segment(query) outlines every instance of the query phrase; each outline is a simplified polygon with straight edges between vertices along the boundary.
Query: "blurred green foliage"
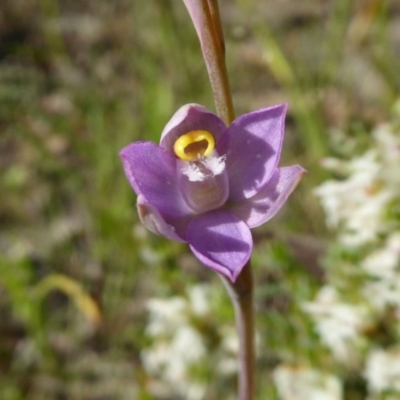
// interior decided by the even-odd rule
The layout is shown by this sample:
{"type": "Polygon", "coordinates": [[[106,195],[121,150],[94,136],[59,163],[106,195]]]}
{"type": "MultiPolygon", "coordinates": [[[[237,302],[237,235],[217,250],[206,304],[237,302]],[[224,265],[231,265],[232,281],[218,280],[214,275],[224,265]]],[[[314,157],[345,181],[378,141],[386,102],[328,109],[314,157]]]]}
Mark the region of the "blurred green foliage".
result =
{"type": "MultiPolygon", "coordinates": [[[[127,1],[7,0],[0,4],[0,305],[0,391],[2,400],[33,399],[151,399],[147,386],[149,380],[141,364],[140,351],[146,343],[146,300],[153,296],[164,297],[183,293],[190,284],[205,281],[220,285],[217,277],[198,263],[184,245],[168,242],[143,230],[135,212],[135,196],[125,179],[117,151],[134,140],[157,140],[166,122],[180,105],[195,101],[213,110],[211,91],[195,33],[182,2],[170,0],[127,1]],[[44,297],[37,294],[39,284],[55,274],[76,283],[101,311],[101,324],[95,324],[73,293],[55,284],[44,297]]],[[[399,38],[393,26],[400,10],[386,1],[349,2],[344,0],[320,2],[311,0],[301,2],[221,1],[220,5],[227,43],[227,61],[237,114],[279,102],[290,102],[283,163],[300,163],[310,171],[295,194],[273,222],[256,230],[254,262],[257,285],[256,299],[260,349],[257,376],[260,400],[276,394],[268,374],[280,359],[289,361],[297,354],[308,354],[307,364],[316,359],[323,363],[327,356],[319,346],[308,321],[299,308],[300,302],[311,298],[325,277],[319,262],[326,237],[323,219],[311,190],[327,175],[318,165],[321,157],[334,153],[335,128],[366,136],[368,128],[386,117],[399,87],[399,38]]],[[[226,389],[210,378],[208,399],[223,398],[226,389]]],[[[226,321],[233,317],[227,297],[220,309],[226,309],[226,321]]]]}

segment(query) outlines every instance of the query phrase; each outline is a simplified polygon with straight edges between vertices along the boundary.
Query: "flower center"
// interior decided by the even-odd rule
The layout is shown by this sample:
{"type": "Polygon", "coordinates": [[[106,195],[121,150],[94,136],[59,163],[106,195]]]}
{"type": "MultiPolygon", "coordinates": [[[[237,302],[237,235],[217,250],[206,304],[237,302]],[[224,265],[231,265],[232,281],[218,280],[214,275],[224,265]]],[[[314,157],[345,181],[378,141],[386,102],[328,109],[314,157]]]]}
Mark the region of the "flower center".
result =
{"type": "Polygon", "coordinates": [[[179,137],[176,141],[174,145],[174,151],[176,156],[181,159],[187,161],[193,161],[197,160],[201,156],[205,157],[211,154],[215,147],[215,140],[213,136],[210,132],[201,130],[194,130],[196,131],[191,131],[179,137]]]}

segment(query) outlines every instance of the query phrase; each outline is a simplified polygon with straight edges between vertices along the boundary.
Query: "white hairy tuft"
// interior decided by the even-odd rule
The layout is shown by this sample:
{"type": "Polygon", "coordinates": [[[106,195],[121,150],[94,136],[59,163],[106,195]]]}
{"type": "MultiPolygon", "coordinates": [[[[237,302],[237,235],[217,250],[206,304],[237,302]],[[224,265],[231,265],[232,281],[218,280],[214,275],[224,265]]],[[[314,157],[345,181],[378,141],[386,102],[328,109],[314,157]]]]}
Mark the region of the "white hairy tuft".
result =
{"type": "Polygon", "coordinates": [[[200,182],[206,179],[207,175],[202,172],[199,168],[198,166],[193,163],[189,162],[191,163],[184,163],[186,164],[182,167],[181,171],[184,175],[188,177],[189,181],[194,182],[200,182]]]}
{"type": "Polygon", "coordinates": [[[226,157],[225,155],[220,157],[210,156],[201,160],[202,165],[206,168],[211,172],[212,176],[220,175],[225,169],[225,165],[226,157]]]}

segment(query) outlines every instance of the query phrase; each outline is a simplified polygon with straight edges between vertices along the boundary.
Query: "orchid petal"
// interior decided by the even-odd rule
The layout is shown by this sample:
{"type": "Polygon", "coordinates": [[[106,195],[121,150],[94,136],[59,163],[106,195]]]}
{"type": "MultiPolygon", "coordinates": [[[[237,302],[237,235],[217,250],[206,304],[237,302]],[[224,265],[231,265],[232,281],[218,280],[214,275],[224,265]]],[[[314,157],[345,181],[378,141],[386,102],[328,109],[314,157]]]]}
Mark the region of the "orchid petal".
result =
{"type": "Polygon", "coordinates": [[[123,149],[120,153],[126,175],[132,187],[138,195],[143,195],[147,202],[157,209],[159,213],[164,216],[179,217],[191,214],[192,210],[187,205],[182,195],[177,181],[176,166],[176,159],[172,154],[151,142],[134,142],[123,149]]]}
{"type": "Polygon", "coordinates": [[[162,132],[160,142],[160,146],[173,154],[173,150],[174,144],[179,137],[191,131],[202,130],[210,132],[214,136],[215,142],[219,139],[226,128],[226,126],[222,120],[203,106],[196,104],[188,104],[183,106],[175,113],[162,132]]]}
{"type": "Polygon", "coordinates": [[[229,178],[230,192],[229,201],[238,201],[254,196],[271,178],[279,162],[284,132],[284,123],[287,106],[284,104],[258,110],[248,114],[243,115],[236,119],[228,128],[217,145],[218,154],[227,154],[227,170],[229,178]]]}
{"type": "Polygon", "coordinates": [[[250,231],[246,224],[235,215],[227,210],[215,210],[195,217],[189,222],[187,230],[187,237],[190,247],[194,254],[205,266],[214,270],[224,275],[234,282],[246,263],[250,257],[253,243],[250,231]]]}
{"type": "Polygon", "coordinates": [[[259,226],[272,218],[281,208],[295,188],[306,171],[299,165],[293,165],[293,166],[277,168],[271,179],[263,189],[251,198],[241,202],[231,204],[230,210],[240,218],[251,228],[259,226]]]}
{"type": "MultiPolygon", "coordinates": [[[[178,234],[176,227],[166,221],[155,207],[146,201],[146,199],[140,194],[137,199],[137,206],[139,217],[144,226],[145,226],[152,232],[161,236],[163,236],[171,240],[182,242],[186,242],[183,238],[183,234],[178,234]]],[[[183,233],[185,230],[180,229],[183,233]]]]}

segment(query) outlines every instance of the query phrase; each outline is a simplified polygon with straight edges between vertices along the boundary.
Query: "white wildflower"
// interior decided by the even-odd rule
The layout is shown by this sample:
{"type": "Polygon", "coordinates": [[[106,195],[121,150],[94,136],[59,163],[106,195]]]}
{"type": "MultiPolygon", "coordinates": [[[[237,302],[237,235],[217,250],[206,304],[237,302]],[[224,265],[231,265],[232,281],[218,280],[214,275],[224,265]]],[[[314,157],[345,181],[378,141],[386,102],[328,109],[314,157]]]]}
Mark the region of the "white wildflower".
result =
{"type": "Polygon", "coordinates": [[[362,261],[361,266],[368,274],[374,278],[374,281],[364,283],[363,292],[367,302],[377,311],[382,312],[388,307],[393,306],[400,307],[400,273],[399,269],[400,265],[400,232],[396,231],[387,238],[385,245],[381,248],[372,252],[362,261]]]}
{"type": "Polygon", "coordinates": [[[198,400],[203,399],[208,384],[199,372],[208,360],[213,360],[211,366],[214,371],[222,375],[227,375],[237,372],[237,358],[238,348],[237,337],[234,329],[229,329],[216,320],[218,326],[211,329],[218,330],[221,340],[220,347],[215,354],[209,354],[203,334],[198,328],[210,323],[210,315],[214,314],[212,298],[215,294],[210,286],[205,283],[188,288],[186,297],[173,297],[165,300],[154,298],[148,301],[149,321],[145,331],[152,342],[141,354],[143,365],[149,376],[149,390],[155,398],[170,396],[169,398],[183,398],[189,400],[198,400]]]}
{"type": "Polygon", "coordinates": [[[170,344],[170,353],[169,358],[167,361],[168,367],[166,370],[166,376],[169,381],[174,381],[178,382],[185,378],[187,367],[199,361],[205,356],[205,348],[201,336],[195,329],[190,326],[185,326],[178,329],[170,344]]]}
{"type": "Polygon", "coordinates": [[[314,369],[303,367],[298,367],[287,365],[280,365],[275,370],[273,374],[274,382],[281,400],[341,400],[343,397],[343,392],[340,380],[336,376],[324,373],[314,369]]]}
{"type": "Polygon", "coordinates": [[[156,299],[150,299],[147,303],[147,307],[149,311],[149,322],[146,329],[146,332],[149,336],[154,337],[160,335],[164,335],[167,333],[173,333],[178,327],[182,326],[186,323],[185,314],[187,307],[185,299],[178,297],[173,297],[168,300],[156,299]]]}
{"type": "Polygon", "coordinates": [[[400,349],[396,348],[393,348],[388,350],[378,349],[374,350],[368,355],[365,368],[364,375],[367,381],[369,390],[373,393],[378,394],[389,390],[397,392],[400,396],[400,349]]]}
{"type": "Polygon", "coordinates": [[[326,214],[327,226],[340,229],[339,239],[343,244],[354,246],[365,244],[375,239],[378,234],[385,230],[386,226],[384,220],[385,209],[393,197],[391,191],[380,187],[380,179],[382,167],[378,160],[378,154],[374,149],[360,157],[352,160],[347,163],[349,178],[339,181],[328,181],[319,186],[315,191],[321,202],[326,214]]]}
{"type": "Polygon", "coordinates": [[[373,282],[369,282],[365,284],[362,291],[368,304],[375,310],[380,313],[384,312],[387,308],[395,306],[400,307],[400,276],[396,276],[394,279],[382,280],[378,280],[373,282]]]}
{"type": "Polygon", "coordinates": [[[395,130],[394,126],[388,123],[379,125],[372,133],[373,141],[373,147],[363,155],[346,162],[342,160],[330,159],[325,160],[324,164],[327,168],[348,176],[343,180],[329,180],[318,187],[315,192],[319,198],[326,214],[327,225],[339,230],[338,238],[341,243],[351,246],[358,246],[374,241],[378,234],[389,232],[392,221],[386,221],[388,205],[400,198],[400,135],[395,130]]]}
{"type": "Polygon", "coordinates": [[[203,285],[199,284],[189,288],[187,293],[190,301],[191,308],[194,314],[198,316],[204,316],[210,312],[210,298],[211,294],[210,287],[204,284],[203,285]]]}
{"type": "Polygon", "coordinates": [[[239,350],[239,343],[237,334],[234,328],[230,327],[224,327],[222,330],[222,339],[221,348],[223,352],[224,357],[219,358],[217,366],[217,371],[223,375],[229,375],[237,373],[238,369],[238,365],[237,358],[239,350]]]}
{"type": "MultiPolygon", "coordinates": [[[[162,391],[180,395],[189,400],[201,400],[207,387],[190,375],[190,368],[198,363],[203,362],[206,354],[206,349],[200,334],[195,328],[190,325],[191,305],[184,297],[173,297],[167,300],[155,299],[149,300],[147,306],[149,310],[149,323],[145,331],[154,341],[153,345],[142,351],[141,355],[144,368],[151,375],[158,378],[158,386],[162,391]]],[[[153,387],[154,395],[156,392],[153,387]]]]}
{"type": "Polygon", "coordinates": [[[382,124],[377,127],[373,133],[373,138],[374,138],[382,158],[382,162],[384,167],[382,173],[382,179],[394,192],[398,196],[400,193],[400,176],[399,172],[400,162],[400,136],[398,132],[394,132],[393,127],[389,124],[382,124]]]}
{"type": "Polygon", "coordinates": [[[361,348],[363,344],[362,331],[370,325],[368,310],[366,306],[362,305],[354,305],[341,301],[335,288],[330,286],[324,286],[319,292],[314,302],[308,302],[303,305],[303,309],[311,315],[316,325],[316,329],[322,340],[331,350],[335,358],[342,362],[349,363],[356,361],[357,349],[361,348]]]}
{"type": "Polygon", "coordinates": [[[388,237],[384,247],[374,251],[367,256],[363,261],[361,265],[366,272],[372,276],[383,279],[393,279],[398,271],[400,259],[400,232],[395,232],[388,237]]]}

